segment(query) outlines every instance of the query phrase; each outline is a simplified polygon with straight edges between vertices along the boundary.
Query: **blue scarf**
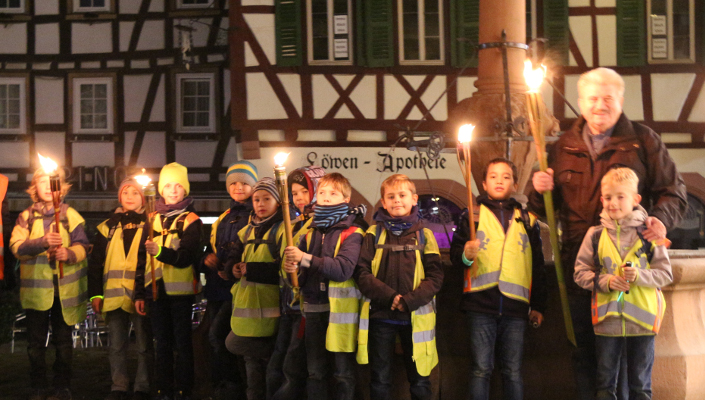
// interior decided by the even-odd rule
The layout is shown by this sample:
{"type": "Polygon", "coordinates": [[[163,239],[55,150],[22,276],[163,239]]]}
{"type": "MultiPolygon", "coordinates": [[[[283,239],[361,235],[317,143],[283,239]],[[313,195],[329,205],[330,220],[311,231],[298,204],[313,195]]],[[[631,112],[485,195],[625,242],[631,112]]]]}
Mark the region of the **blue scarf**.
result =
{"type": "Polygon", "coordinates": [[[352,209],[348,203],[343,203],[335,205],[321,205],[317,203],[313,205],[313,218],[311,226],[324,229],[333,226],[349,215],[359,215],[363,217],[366,213],[366,205],[361,205],[353,208],[352,209]]]}
{"type": "Polygon", "coordinates": [[[381,208],[377,211],[373,217],[375,221],[382,222],[387,230],[389,230],[394,235],[398,236],[418,222],[420,218],[418,206],[414,206],[410,212],[410,215],[401,217],[392,217],[385,209],[381,208]]]}

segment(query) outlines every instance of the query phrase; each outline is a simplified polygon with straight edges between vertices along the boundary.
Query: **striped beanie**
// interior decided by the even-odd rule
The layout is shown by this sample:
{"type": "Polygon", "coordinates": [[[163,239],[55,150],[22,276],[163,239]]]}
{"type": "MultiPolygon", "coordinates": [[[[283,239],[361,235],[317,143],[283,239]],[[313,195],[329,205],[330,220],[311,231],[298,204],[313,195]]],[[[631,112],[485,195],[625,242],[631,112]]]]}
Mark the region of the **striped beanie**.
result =
{"type": "Polygon", "coordinates": [[[185,196],[188,196],[190,192],[190,184],[188,180],[188,171],[186,167],[176,162],[171,163],[166,165],[161,169],[158,184],[158,191],[161,196],[163,192],[164,186],[169,183],[178,183],[185,189],[185,196]]]}
{"type": "Polygon", "coordinates": [[[229,190],[230,185],[237,182],[240,182],[254,187],[258,180],[258,172],[256,167],[248,161],[243,160],[231,165],[226,172],[226,190],[229,190]]]}
{"type": "Polygon", "coordinates": [[[256,183],[253,189],[253,194],[260,190],[264,190],[270,193],[275,199],[277,203],[281,203],[281,200],[278,188],[274,179],[270,177],[265,177],[256,183]]]}

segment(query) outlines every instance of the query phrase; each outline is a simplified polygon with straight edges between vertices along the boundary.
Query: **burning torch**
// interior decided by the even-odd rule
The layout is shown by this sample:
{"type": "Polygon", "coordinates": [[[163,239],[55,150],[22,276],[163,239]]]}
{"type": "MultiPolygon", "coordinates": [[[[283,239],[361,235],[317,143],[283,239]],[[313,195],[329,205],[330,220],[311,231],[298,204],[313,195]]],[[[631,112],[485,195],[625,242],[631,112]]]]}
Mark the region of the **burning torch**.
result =
{"type": "MultiPolygon", "coordinates": [[[[136,176],[135,179],[143,188],[144,196],[146,201],[145,208],[145,212],[148,218],[148,237],[151,242],[154,238],[154,231],[153,227],[155,204],[156,191],[155,187],[152,183],[152,181],[148,176],[144,175],[145,171],[146,170],[142,169],[142,175],[136,176]]],[[[157,288],[155,271],[154,266],[154,256],[150,254],[150,270],[152,285],[152,290],[153,300],[157,300],[157,288]]]]}
{"type": "MultiPolygon", "coordinates": [[[[457,156],[460,168],[466,184],[468,200],[468,216],[470,232],[470,240],[473,241],[476,239],[476,233],[474,219],[474,208],[471,182],[472,178],[471,165],[471,151],[470,147],[472,139],[472,134],[475,126],[471,124],[465,124],[460,127],[458,133],[458,137],[457,156]]],[[[470,274],[469,278],[475,278],[479,266],[473,261],[471,268],[466,269],[465,273],[470,274]]]]}
{"type": "MultiPolygon", "coordinates": [[[[52,195],[54,210],[55,223],[54,230],[56,233],[60,233],[60,214],[61,192],[61,185],[60,176],[58,172],[58,167],[57,163],[47,157],[44,157],[38,154],[40,162],[45,173],[49,176],[50,184],[50,188],[52,195]]],[[[57,261],[59,270],[59,279],[64,279],[63,261],[57,261]]]]}
{"type": "MultiPolygon", "coordinates": [[[[287,246],[293,246],[292,228],[291,223],[289,208],[288,188],[286,171],[284,164],[287,158],[290,153],[279,152],[274,158],[275,165],[274,172],[277,185],[279,189],[285,229],[286,241],[287,246]]],[[[289,274],[288,273],[290,282],[294,288],[298,288],[299,286],[297,273],[289,274]]]]}

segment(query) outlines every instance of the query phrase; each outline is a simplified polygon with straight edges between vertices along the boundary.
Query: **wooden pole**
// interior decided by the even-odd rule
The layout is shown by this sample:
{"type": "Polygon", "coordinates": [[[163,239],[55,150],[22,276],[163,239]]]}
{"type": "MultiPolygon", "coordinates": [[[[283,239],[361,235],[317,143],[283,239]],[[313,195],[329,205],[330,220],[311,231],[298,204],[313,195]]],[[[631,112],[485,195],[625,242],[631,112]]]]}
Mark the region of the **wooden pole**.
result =
{"type": "MultiPolygon", "coordinates": [[[[52,197],[54,208],[55,225],[54,229],[55,233],[60,233],[60,215],[61,193],[61,189],[60,176],[57,174],[51,174],[50,177],[50,189],[52,193],[52,197]]],[[[59,273],[59,278],[62,279],[64,278],[63,262],[56,260],[58,265],[59,273]]]]}
{"type": "MultiPolygon", "coordinates": [[[[288,247],[294,245],[293,241],[292,228],[289,209],[289,205],[287,179],[285,167],[281,165],[276,165],[274,169],[277,184],[279,188],[281,200],[281,204],[284,222],[286,243],[288,247]]],[[[298,275],[295,273],[291,274],[287,274],[292,286],[295,288],[299,288],[298,275]]]]}
{"type": "MultiPolygon", "coordinates": [[[[144,194],[146,202],[145,211],[147,213],[148,231],[149,242],[154,240],[154,226],[153,228],[155,204],[156,190],[153,184],[149,183],[144,189],[144,194]]],[[[150,254],[150,272],[152,284],[152,290],[153,300],[156,301],[158,296],[155,268],[154,266],[155,262],[154,256],[150,254]]]]}

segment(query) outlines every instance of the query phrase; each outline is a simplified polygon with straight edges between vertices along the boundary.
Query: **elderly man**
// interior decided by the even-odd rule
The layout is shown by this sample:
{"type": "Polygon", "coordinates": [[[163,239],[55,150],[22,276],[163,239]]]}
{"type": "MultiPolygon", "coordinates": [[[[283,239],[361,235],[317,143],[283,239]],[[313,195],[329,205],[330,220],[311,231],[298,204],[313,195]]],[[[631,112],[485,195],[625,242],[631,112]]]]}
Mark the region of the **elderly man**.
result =
{"type": "Polygon", "coordinates": [[[572,357],[579,399],[594,399],[596,374],[595,341],[591,318],[590,293],[576,285],[572,279],[577,252],[588,228],[600,223],[601,202],[600,180],[608,170],[616,166],[625,166],[634,170],[639,178],[639,192],[642,196],[642,204],[649,213],[644,234],[647,241],[665,238],[667,230],[676,226],[687,207],[685,185],[659,135],[646,126],[630,121],[622,111],[624,88],[624,81],[619,74],[609,68],[598,68],[582,74],[578,82],[579,105],[582,115],[570,130],[566,131],[549,151],[548,160],[550,168],[547,173],[537,171],[532,178],[534,188],[530,200],[530,207],[539,212],[543,211],[543,197],[539,194],[552,189],[562,229],[562,247],[561,258],[569,294],[571,311],[578,347],[572,357]]]}

